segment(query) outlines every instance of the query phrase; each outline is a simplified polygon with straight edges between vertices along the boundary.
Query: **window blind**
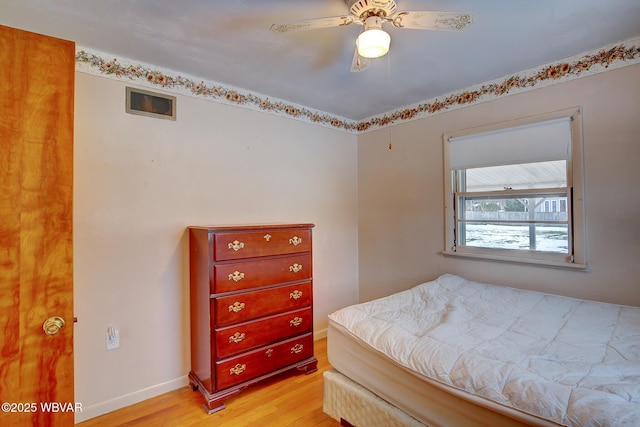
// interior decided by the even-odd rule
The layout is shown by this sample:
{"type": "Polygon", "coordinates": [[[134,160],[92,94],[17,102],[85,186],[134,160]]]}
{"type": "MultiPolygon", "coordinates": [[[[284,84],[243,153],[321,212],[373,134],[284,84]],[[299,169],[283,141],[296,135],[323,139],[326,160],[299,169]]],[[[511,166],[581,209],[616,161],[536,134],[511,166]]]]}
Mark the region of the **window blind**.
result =
{"type": "Polygon", "coordinates": [[[565,117],[557,119],[475,134],[449,138],[450,169],[457,170],[480,167],[539,162],[555,160],[570,160],[571,152],[571,117],[565,117]]]}

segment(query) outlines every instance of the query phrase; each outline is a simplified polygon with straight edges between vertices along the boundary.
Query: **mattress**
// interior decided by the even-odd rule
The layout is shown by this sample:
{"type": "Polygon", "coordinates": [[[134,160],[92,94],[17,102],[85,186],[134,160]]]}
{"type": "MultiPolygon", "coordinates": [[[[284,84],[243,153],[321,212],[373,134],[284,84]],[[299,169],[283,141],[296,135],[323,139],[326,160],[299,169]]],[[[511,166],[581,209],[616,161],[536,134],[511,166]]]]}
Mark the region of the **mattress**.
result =
{"type": "Polygon", "coordinates": [[[588,301],[474,282],[452,275],[444,275],[433,281],[385,298],[336,311],[329,316],[328,347],[329,362],[336,369],[425,424],[434,425],[457,425],[464,419],[475,419],[478,425],[511,425],[515,423],[538,425],[602,426],[617,425],[640,426],[640,308],[588,301]]]}

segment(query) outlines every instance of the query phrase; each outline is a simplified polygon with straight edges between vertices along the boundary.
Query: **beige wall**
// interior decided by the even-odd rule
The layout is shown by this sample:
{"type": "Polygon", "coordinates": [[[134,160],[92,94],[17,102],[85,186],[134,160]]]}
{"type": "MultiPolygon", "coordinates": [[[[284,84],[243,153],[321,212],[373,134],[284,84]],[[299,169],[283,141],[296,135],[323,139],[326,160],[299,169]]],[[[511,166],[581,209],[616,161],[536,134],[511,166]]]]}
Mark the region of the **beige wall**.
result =
{"type": "Polygon", "coordinates": [[[405,289],[444,273],[458,274],[470,279],[623,304],[640,305],[640,166],[640,64],[507,97],[361,135],[358,139],[358,170],[359,216],[358,220],[360,300],[365,301],[405,289]],[[443,257],[440,253],[444,246],[442,136],[445,132],[552,111],[582,105],[585,161],[587,258],[590,269],[584,272],[443,257]]]}
{"type": "Polygon", "coordinates": [[[184,385],[189,366],[188,284],[186,226],[193,224],[230,224],[276,222],[314,222],[315,332],[321,337],[327,325],[326,316],[339,307],[400,291],[449,271],[472,279],[592,299],[640,305],[640,225],[639,169],[640,64],[445,113],[357,136],[280,117],[178,95],[178,120],[174,122],[124,114],[125,83],[80,72],[76,73],[75,200],[74,239],[75,275],[75,311],[80,321],[75,325],[76,400],[83,403],[84,412],[76,420],[86,419],[184,385]],[[588,254],[589,272],[583,272],[446,258],[441,255],[444,240],[443,211],[442,133],[574,106],[583,106],[588,254]],[[120,328],[121,348],[106,352],[105,335],[109,323],[120,328]]]}
{"type": "Polygon", "coordinates": [[[186,384],[190,363],[189,340],[188,262],[186,226],[193,224],[230,224],[284,222],[314,222],[314,311],[316,335],[322,335],[327,326],[326,315],[340,307],[357,302],[357,136],[272,115],[179,95],[177,101],[177,122],[125,114],[125,83],[77,72],[75,110],[75,207],[74,214],[75,312],[79,320],[75,327],[75,400],[83,403],[84,410],[76,420],[86,419],[186,384]],[[121,348],[106,352],[106,328],[110,323],[120,328],[121,348]]]}

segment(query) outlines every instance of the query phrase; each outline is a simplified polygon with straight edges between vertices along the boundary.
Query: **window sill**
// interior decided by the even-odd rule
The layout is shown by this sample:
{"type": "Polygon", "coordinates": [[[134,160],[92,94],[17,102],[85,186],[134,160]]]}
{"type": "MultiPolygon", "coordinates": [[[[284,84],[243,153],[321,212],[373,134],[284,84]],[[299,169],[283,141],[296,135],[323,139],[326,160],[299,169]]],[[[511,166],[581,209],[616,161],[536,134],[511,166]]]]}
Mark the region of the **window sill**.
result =
{"type": "Polygon", "coordinates": [[[497,255],[460,252],[448,251],[443,251],[442,255],[446,257],[481,260],[488,261],[512,263],[536,266],[544,267],[568,269],[571,270],[585,271],[589,268],[587,264],[583,264],[567,262],[528,258],[520,258],[497,255]]]}

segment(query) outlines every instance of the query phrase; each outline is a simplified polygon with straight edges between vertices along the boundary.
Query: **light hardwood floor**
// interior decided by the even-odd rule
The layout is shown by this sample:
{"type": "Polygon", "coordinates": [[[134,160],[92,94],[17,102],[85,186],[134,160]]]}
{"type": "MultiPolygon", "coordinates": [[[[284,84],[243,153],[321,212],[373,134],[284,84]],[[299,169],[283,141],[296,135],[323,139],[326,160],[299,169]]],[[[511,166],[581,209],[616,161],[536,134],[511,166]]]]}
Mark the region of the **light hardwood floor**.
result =
{"type": "Polygon", "coordinates": [[[235,427],[252,426],[264,427],[268,426],[325,427],[339,427],[340,423],[332,419],[322,412],[323,390],[322,372],[331,368],[327,359],[326,338],[314,342],[315,355],[318,360],[318,371],[308,375],[297,371],[286,373],[250,387],[233,397],[227,400],[225,409],[208,416],[203,406],[204,401],[199,391],[194,391],[188,386],[113,412],[83,422],[75,425],[81,427],[108,426],[197,426],[235,427]]]}

